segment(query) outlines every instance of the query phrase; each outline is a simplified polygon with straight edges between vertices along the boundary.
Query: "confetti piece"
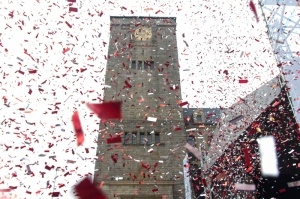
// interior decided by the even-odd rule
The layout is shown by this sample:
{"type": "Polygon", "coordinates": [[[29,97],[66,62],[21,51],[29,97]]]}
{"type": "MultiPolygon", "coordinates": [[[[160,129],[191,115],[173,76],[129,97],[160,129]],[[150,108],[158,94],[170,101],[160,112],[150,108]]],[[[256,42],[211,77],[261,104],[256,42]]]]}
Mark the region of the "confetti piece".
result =
{"type": "Polygon", "coordinates": [[[95,113],[100,119],[101,117],[101,122],[105,122],[106,120],[113,119],[117,119],[121,120],[122,119],[121,112],[121,102],[105,102],[107,103],[97,104],[92,104],[88,103],[87,105],[89,109],[95,113]]]}
{"type": "Polygon", "coordinates": [[[190,152],[194,154],[196,158],[200,160],[201,159],[201,155],[200,151],[199,151],[194,147],[188,143],[186,143],[185,146],[185,148],[189,150],[190,152]]]}
{"type": "Polygon", "coordinates": [[[252,0],[250,0],[249,7],[250,5],[251,10],[254,14],[257,21],[258,23],[258,17],[257,13],[256,8],[252,0]]]}
{"type": "Polygon", "coordinates": [[[131,88],[132,88],[132,86],[126,79],[125,83],[126,87],[131,88]]]}
{"type": "Polygon", "coordinates": [[[187,102],[183,102],[179,104],[181,107],[186,105],[190,103],[187,102]]]}
{"type": "Polygon", "coordinates": [[[245,161],[246,167],[250,167],[251,166],[249,154],[249,150],[246,148],[243,149],[243,150],[245,158],[245,161]]]}
{"type": "Polygon", "coordinates": [[[12,190],[10,189],[0,189],[0,192],[10,192],[12,190]]]}
{"type": "Polygon", "coordinates": [[[67,0],[67,1],[72,3],[76,3],[76,0],[67,0]]]}
{"type": "Polygon", "coordinates": [[[24,60],[18,57],[16,58],[21,61],[22,63],[23,61],[24,60]]]}
{"type": "Polygon", "coordinates": [[[73,126],[75,131],[75,133],[77,140],[77,144],[78,146],[82,144],[84,141],[84,133],[83,133],[79,117],[77,110],[76,113],[75,111],[72,117],[73,126]]]}
{"type": "Polygon", "coordinates": [[[300,179],[299,181],[289,182],[287,183],[288,187],[295,187],[300,186],[300,179]]]}
{"type": "Polygon", "coordinates": [[[251,191],[255,191],[256,190],[256,186],[253,184],[249,184],[237,183],[235,184],[235,188],[236,190],[251,191]]]}
{"type": "Polygon", "coordinates": [[[120,135],[115,136],[117,137],[112,137],[111,135],[111,137],[107,139],[107,144],[118,143],[122,142],[120,135]]]}
{"type": "Polygon", "coordinates": [[[66,50],[64,47],[63,50],[63,54],[64,54],[70,50],[71,49],[67,47],[66,50]]]}
{"type": "Polygon", "coordinates": [[[268,136],[264,137],[257,139],[258,145],[259,143],[259,149],[261,160],[261,171],[263,176],[278,177],[279,175],[278,165],[277,158],[275,143],[275,140],[273,136],[268,136]]]}
{"type": "Polygon", "coordinates": [[[118,154],[115,154],[111,156],[111,160],[112,159],[114,163],[117,163],[118,159],[118,154]]]}
{"type": "Polygon", "coordinates": [[[272,106],[273,107],[275,107],[280,104],[280,101],[275,101],[272,106]]]}
{"type": "Polygon", "coordinates": [[[242,79],[241,80],[240,78],[239,83],[248,83],[248,80],[242,79]]]}
{"type": "Polygon", "coordinates": [[[239,115],[239,116],[229,121],[229,123],[234,124],[243,119],[245,117],[243,115],[239,115]]]}
{"type": "Polygon", "coordinates": [[[65,23],[69,26],[67,27],[72,28],[72,24],[71,26],[66,20],[65,23]]]}
{"type": "Polygon", "coordinates": [[[80,182],[80,183],[75,186],[75,190],[80,198],[81,199],[90,199],[94,198],[95,199],[108,199],[104,193],[103,193],[101,189],[96,188],[92,183],[89,178],[85,178],[85,179],[80,182]]]}
{"type": "Polygon", "coordinates": [[[52,197],[59,197],[60,196],[60,192],[53,192],[52,195],[52,197]]]}
{"type": "Polygon", "coordinates": [[[147,121],[156,122],[157,120],[157,118],[151,117],[147,117],[147,121]]]}
{"type": "Polygon", "coordinates": [[[73,7],[69,7],[69,12],[78,12],[78,9],[73,7]]]}

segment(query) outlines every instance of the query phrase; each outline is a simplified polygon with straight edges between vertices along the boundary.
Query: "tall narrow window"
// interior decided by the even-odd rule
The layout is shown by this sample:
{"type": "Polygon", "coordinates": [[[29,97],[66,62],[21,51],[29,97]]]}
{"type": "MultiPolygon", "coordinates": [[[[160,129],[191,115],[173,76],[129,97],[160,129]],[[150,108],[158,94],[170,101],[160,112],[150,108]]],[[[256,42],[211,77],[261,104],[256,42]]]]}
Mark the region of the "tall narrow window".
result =
{"type": "Polygon", "coordinates": [[[144,55],[144,49],[142,49],[141,55],[144,55]]]}
{"type": "Polygon", "coordinates": [[[154,70],[154,61],[151,61],[150,64],[150,70],[154,70]]]}
{"type": "Polygon", "coordinates": [[[133,132],[132,135],[132,144],[135,145],[137,144],[137,132],[133,132]]]}
{"type": "Polygon", "coordinates": [[[140,135],[140,144],[145,144],[146,143],[145,140],[145,133],[141,132],[140,135]]]}
{"type": "Polygon", "coordinates": [[[147,134],[147,142],[148,140],[147,144],[151,145],[152,143],[152,135],[149,131],[147,134]]]}
{"type": "Polygon", "coordinates": [[[136,61],[134,59],[131,63],[131,69],[136,69],[136,61]]]}
{"type": "Polygon", "coordinates": [[[143,62],[142,61],[138,61],[138,70],[142,70],[142,66],[143,62]]]}
{"type": "Polygon", "coordinates": [[[131,144],[131,140],[130,137],[131,137],[129,132],[125,132],[125,135],[124,144],[131,144]]]}
{"type": "Polygon", "coordinates": [[[160,134],[161,133],[157,132],[155,134],[155,144],[161,143],[160,142],[160,134]]]}
{"type": "Polygon", "coordinates": [[[144,69],[147,70],[148,70],[149,62],[145,61],[144,64],[144,69]]]}

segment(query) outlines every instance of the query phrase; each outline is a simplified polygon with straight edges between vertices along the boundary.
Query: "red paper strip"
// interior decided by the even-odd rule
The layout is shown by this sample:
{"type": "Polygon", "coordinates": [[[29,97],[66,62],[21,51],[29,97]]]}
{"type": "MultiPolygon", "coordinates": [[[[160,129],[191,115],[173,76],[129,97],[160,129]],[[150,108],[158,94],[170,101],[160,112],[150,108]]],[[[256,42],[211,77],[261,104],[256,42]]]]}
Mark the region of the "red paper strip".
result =
{"type": "Polygon", "coordinates": [[[207,187],[207,184],[205,179],[202,179],[202,182],[205,187],[207,187]]]}
{"type": "Polygon", "coordinates": [[[75,3],[77,1],[75,0],[67,0],[68,2],[75,3]]]}
{"type": "Polygon", "coordinates": [[[85,179],[75,186],[75,190],[77,193],[80,199],[108,199],[104,193],[99,189],[95,187],[89,179],[90,178],[85,178],[85,179]]]}
{"type": "Polygon", "coordinates": [[[125,84],[126,86],[130,88],[132,88],[132,86],[126,79],[125,84]]]}
{"type": "Polygon", "coordinates": [[[66,20],[65,23],[70,27],[68,28],[72,28],[72,24],[71,26],[66,20]]]}
{"type": "Polygon", "coordinates": [[[29,70],[29,74],[35,74],[37,71],[38,70],[29,70]]]}
{"type": "Polygon", "coordinates": [[[75,131],[75,133],[77,140],[77,144],[78,146],[82,144],[84,141],[84,133],[83,133],[79,117],[77,110],[76,113],[75,111],[72,117],[73,126],[75,131]]]}
{"type": "Polygon", "coordinates": [[[276,107],[279,103],[280,105],[280,101],[275,101],[272,106],[272,107],[276,107]]]}
{"type": "Polygon", "coordinates": [[[73,7],[69,7],[69,12],[78,12],[78,9],[73,7]]]}
{"type": "Polygon", "coordinates": [[[61,192],[53,192],[52,195],[52,197],[59,197],[60,193],[61,192]]]}
{"type": "Polygon", "coordinates": [[[242,79],[241,80],[240,78],[239,83],[248,83],[248,80],[242,79]]]}
{"type": "Polygon", "coordinates": [[[88,108],[94,112],[100,119],[101,117],[101,122],[105,122],[106,120],[113,119],[117,119],[121,120],[122,119],[121,112],[121,102],[107,102],[109,103],[95,104],[87,104],[88,108]]]}
{"type": "Polygon", "coordinates": [[[117,163],[118,159],[118,154],[115,154],[111,156],[111,160],[112,159],[114,163],[117,163]]]}
{"type": "Polygon", "coordinates": [[[253,12],[258,23],[258,17],[255,5],[254,4],[252,1],[253,0],[251,0],[249,4],[250,7],[252,12],[253,12]]]}
{"type": "Polygon", "coordinates": [[[250,167],[251,165],[250,161],[249,150],[246,148],[243,149],[244,153],[246,167],[250,167]]]}
{"type": "Polygon", "coordinates": [[[183,102],[179,104],[181,107],[190,103],[187,102],[183,102]]]}
{"type": "Polygon", "coordinates": [[[122,140],[120,136],[120,135],[115,136],[117,137],[111,137],[107,139],[107,144],[118,143],[122,142],[122,140]]]}

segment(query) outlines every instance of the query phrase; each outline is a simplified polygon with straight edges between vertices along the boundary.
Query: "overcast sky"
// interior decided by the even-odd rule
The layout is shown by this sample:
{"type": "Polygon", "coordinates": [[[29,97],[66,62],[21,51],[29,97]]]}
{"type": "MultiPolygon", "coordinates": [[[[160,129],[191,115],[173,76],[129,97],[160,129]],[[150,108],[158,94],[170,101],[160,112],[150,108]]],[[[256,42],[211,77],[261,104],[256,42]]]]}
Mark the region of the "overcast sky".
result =
{"type": "MultiPolygon", "coordinates": [[[[0,188],[8,188],[8,186],[18,186],[17,190],[10,192],[17,198],[48,198],[54,184],[55,169],[49,170],[45,169],[45,164],[65,169],[57,172],[56,186],[55,191],[59,191],[65,198],[74,198],[71,188],[83,175],[94,171],[94,162],[97,134],[97,116],[89,117],[89,111],[83,102],[91,102],[102,94],[106,63],[104,56],[107,55],[108,46],[103,47],[103,42],[109,43],[109,16],[156,16],[177,17],[177,38],[181,80],[182,100],[190,103],[192,107],[229,107],[241,97],[242,98],[279,74],[266,33],[265,25],[262,19],[257,23],[246,1],[229,0],[225,1],[179,1],[175,0],[143,1],[137,0],[123,1],[119,0],[105,1],[78,1],[71,7],[78,7],[78,12],[68,13],[68,3],[64,1],[25,1],[11,2],[7,0],[0,2],[1,32],[0,62],[1,80],[1,100],[5,101],[9,106],[0,105],[1,135],[0,141],[4,152],[1,157],[0,166],[0,188]],[[71,116],[74,110],[78,110],[85,135],[85,144],[77,148],[71,120],[71,116]],[[35,176],[26,175],[26,165],[38,163],[30,166],[35,176]],[[77,73],[76,69],[87,68],[85,72],[77,73]],[[248,83],[240,84],[239,79],[248,80],[248,83]],[[45,190],[48,179],[52,187],[45,190]],[[72,49],[64,54],[61,52],[68,47],[72,49]],[[78,65],[71,64],[74,57],[78,65]],[[50,155],[55,155],[57,159],[49,159],[50,155]],[[67,160],[77,161],[73,164],[67,163],[67,160]],[[58,189],[58,183],[66,185],[58,189]],[[38,70],[33,74],[29,74],[33,70],[38,70]],[[6,146],[12,146],[6,152],[6,146]],[[43,179],[40,172],[45,172],[43,179]],[[69,71],[65,66],[72,67],[69,71]],[[15,172],[18,177],[12,177],[15,172]],[[73,27],[67,26],[66,21],[73,27]],[[58,108],[54,114],[56,104],[58,108]],[[64,176],[68,171],[70,175],[64,176]],[[30,196],[26,191],[32,192],[30,196]]],[[[261,9],[256,10],[261,18],[261,9]]]]}

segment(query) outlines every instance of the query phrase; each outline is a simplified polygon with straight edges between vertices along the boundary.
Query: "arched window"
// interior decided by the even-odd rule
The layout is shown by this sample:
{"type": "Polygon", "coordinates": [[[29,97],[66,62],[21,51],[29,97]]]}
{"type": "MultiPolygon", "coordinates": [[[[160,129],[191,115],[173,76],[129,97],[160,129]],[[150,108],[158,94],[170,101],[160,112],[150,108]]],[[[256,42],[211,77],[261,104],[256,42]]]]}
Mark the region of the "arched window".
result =
{"type": "Polygon", "coordinates": [[[204,114],[202,110],[198,109],[196,109],[193,114],[193,119],[194,123],[204,123],[205,121],[204,114]]]}

